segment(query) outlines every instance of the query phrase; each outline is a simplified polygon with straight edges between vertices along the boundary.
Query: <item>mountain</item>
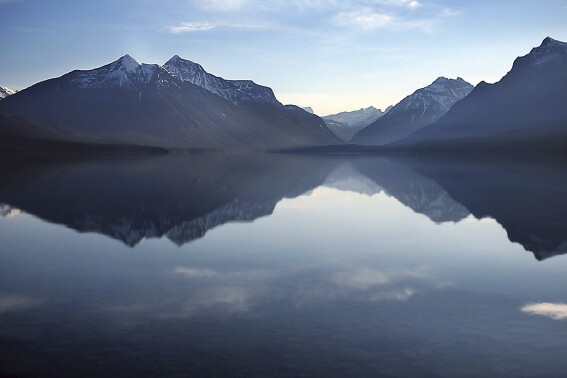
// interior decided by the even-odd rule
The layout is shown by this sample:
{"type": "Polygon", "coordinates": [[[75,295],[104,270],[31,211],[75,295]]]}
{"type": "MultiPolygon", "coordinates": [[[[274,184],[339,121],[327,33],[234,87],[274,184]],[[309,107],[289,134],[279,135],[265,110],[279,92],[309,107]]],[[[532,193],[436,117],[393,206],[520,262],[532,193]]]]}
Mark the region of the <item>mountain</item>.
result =
{"type": "Polygon", "coordinates": [[[371,124],[384,115],[390,108],[385,111],[372,107],[362,108],[358,110],[330,115],[322,117],[330,129],[340,138],[345,141],[349,141],[357,132],[371,124]]]}
{"type": "Polygon", "coordinates": [[[177,54],[161,66],[174,76],[185,82],[189,82],[209,91],[231,102],[236,105],[242,101],[250,100],[246,94],[233,84],[221,78],[208,73],[204,69],[201,65],[181,58],[177,54]]]}
{"type": "Polygon", "coordinates": [[[255,101],[263,103],[272,104],[281,106],[282,105],[276,98],[271,88],[257,84],[250,80],[230,80],[230,84],[231,83],[244,93],[255,101]]]}
{"type": "Polygon", "coordinates": [[[302,109],[309,113],[314,114],[315,114],[313,109],[311,108],[313,107],[309,107],[310,106],[306,107],[302,107],[302,109]]]}
{"type": "MultiPolygon", "coordinates": [[[[31,138],[44,138],[34,133],[37,128],[28,125],[42,125],[57,132],[55,139],[83,143],[104,143],[141,145],[174,149],[257,150],[275,149],[305,145],[334,144],[339,142],[319,117],[284,107],[273,96],[271,89],[246,81],[230,82],[210,75],[194,64],[188,66],[180,57],[175,57],[166,64],[167,69],[154,64],[140,64],[126,54],[116,61],[96,69],[84,71],[73,71],[60,77],[39,83],[1,101],[0,112],[5,118],[25,120],[21,129],[11,128],[11,132],[31,138]],[[197,78],[189,76],[193,72],[197,78]]],[[[0,121],[0,133],[5,132],[7,125],[0,121]]]]}
{"type": "Polygon", "coordinates": [[[277,105],[282,105],[276,98],[271,88],[259,85],[250,80],[226,80],[206,72],[202,66],[191,61],[183,59],[176,55],[163,65],[163,68],[180,79],[191,83],[203,88],[224,98],[237,105],[244,102],[248,102],[252,101],[277,105]]]}
{"type": "Polygon", "coordinates": [[[357,133],[350,142],[355,144],[370,145],[385,145],[404,138],[441,118],[454,104],[468,95],[474,87],[461,78],[451,79],[440,77],[430,85],[416,91],[394,106],[388,113],[357,133]]]}
{"type": "Polygon", "coordinates": [[[5,98],[16,93],[17,92],[7,87],[1,86],[0,87],[0,100],[5,98]]]}
{"type": "Polygon", "coordinates": [[[528,54],[515,60],[511,70],[498,82],[494,84],[481,83],[464,99],[458,103],[443,117],[439,121],[399,143],[406,145],[415,145],[434,146],[438,148],[468,148],[493,149],[516,148],[523,153],[529,150],[548,150],[559,149],[567,152],[567,107],[565,103],[567,96],[567,43],[558,41],[548,37],[528,54]]]}

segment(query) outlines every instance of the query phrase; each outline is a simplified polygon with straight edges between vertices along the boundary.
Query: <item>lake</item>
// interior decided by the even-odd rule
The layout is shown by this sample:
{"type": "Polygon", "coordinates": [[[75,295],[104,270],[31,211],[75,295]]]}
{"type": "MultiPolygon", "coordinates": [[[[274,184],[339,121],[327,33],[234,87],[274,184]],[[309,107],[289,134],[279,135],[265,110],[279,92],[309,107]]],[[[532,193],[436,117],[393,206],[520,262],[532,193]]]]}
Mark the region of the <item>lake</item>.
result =
{"type": "Polygon", "coordinates": [[[224,377],[531,376],[559,376],[567,373],[567,254],[567,206],[567,168],[553,163],[482,162],[382,156],[309,156],[259,155],[198,155],[80,159],[1,160],[0,171],[0,376],[161,376],[224,377]]]}

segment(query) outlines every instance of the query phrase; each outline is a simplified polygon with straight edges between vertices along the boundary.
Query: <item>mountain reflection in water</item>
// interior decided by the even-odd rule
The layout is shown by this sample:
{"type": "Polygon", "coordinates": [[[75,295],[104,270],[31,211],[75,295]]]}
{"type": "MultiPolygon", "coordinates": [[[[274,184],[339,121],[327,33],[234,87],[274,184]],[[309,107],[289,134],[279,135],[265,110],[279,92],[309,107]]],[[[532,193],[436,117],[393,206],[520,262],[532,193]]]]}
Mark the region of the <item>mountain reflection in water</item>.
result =
{"type": "Polygon", "coordinates": [[[566,196],[565,169],[551,165],[489,164],[362,156],[230,155],[171,156],[1,162],[0,173],[0,376],[121,376],[272,377],[307,376],[321,377],[434,376],[561,376],[566,371],[567,259],[559,257],[537,263],[518,243],[541,260],[565,252],[566,196]]]}
{"type": "Polygon", "coordinates": [[[492,217],[507,231],[510,241],[519,243],[539,260],[567,252],[567,171],[561,166],[524,165],[508,163],[451,163],[432,160],[425,161],[408,158],[362,157],[317,157],[265,155],[199,155],[140,158],[102,159],[70,162],[66,161],[6,161],[0,169],[0,207],[2,216],[12,216],[21,210],[52,223],[61,224],[81,232],[96,232],[119,240],[132,247],[145,239],[166,237],[179,246],[202,237],[211,229],[229,222],[249,222],[271,214],[282,199],[297,197],[321,186],[372,195],[382,192],[436,223],[459,222],[471,215],[478,219],[492,217]]]}

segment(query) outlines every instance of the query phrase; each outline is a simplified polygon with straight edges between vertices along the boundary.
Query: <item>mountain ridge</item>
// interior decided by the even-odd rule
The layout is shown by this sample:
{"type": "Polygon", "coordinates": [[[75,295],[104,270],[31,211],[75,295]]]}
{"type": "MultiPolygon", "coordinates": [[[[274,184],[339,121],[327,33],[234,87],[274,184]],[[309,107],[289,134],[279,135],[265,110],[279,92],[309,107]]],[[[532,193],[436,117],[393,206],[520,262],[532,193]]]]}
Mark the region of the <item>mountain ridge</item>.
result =
{"type": "Polygon", "coordinates": [[[399,146],[444,149],[481,149],[498,151],[507,148],[537,150],[567,150],[567,108],[564,103],[567,93],[567,44],[548,37],[539,46],[534,48],[526,55],[516,58],[510,71],[500,80],[492,85],[482,82],[467,96],[436,122],[426,127],[398,143],[399,146]]]}
{"type": "MultiPolygon", "coordinates": [[[[202,71],[206,79],[217,78],[216,84],[220,84],[233,91],[238,101],[232,103],[229,97],[215,92],[216,88],[196,86],[188,77],[183,80],[159,65],[139,63],[127,54],[113,62],[90,70],[75,70],[61,76],[41,82],[2,101],[0,111],[8,118],[28,119],[30,124],[45,125],[60,131],[66,141],[93,143],[130,144],[175,149],[250,150],[267,150],[296,145],[336,144],[338,140],[319,117],[291,108],[286,108],[274,98],[272,90],[249,81],[238,81],[234,84],[202,71]]],[[[34,128],[23,123],[21,133],[33,135],[34,128]]],[[[198,70],[201,66],[185,60],[198,70]]],[[[0,133],[8,126],[0,123],[0,133]]]]}
{"type": "Polygon", "coordinates": [[[357,133],[350,142],[355,144],[372,145],[382,145],[389,144],[406,137],[437,120],[443,115],[457,102],[469,94],[473,86],[459,77],[455,79],[450,79],[440,76],[428,86],[419,89],[407,96],[392,108],[388,113],[357,133]]]}
{"type": "Polygon", "coordinates": [[[363,129],[387,113],[391,108],[391,106],[384,111],[371,106],[367,108],[362,108],[352,111],[346,111],[321,117],[330,129],[340,138],[347,143],[359,130],[363,129]]]}

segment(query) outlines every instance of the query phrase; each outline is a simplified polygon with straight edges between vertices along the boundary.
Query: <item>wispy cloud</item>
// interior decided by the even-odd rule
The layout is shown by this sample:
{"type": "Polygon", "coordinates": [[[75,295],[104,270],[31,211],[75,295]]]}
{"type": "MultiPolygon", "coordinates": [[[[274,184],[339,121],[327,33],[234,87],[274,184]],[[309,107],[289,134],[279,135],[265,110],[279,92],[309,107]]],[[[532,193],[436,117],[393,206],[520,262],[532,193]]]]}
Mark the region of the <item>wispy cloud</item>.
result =
{"type": "Polygon", "coordinates": [[[343,11],[336,14],[331,21],[334,25],[344,28],[366,31],[370,31],[384,29],[395,31],[405,31],[416,30],[424,32],[432,32],[436,26],[445,18],[459,15],[460,13],[454,10],[448,8],[438,9],[429,7],[423,14],[416,14],[412,11],[425,6],[421,3],[416,1],[394,0],[381,0],[377,3],[384,5],[378,8],[369,6],[343,11]],[[410,11],[401,11],[395,8],[406,8],[410,11]]]}
{"type": "Polygon", "coordinates": [[[368,7],[356,10],[343,12],[338,13],[333,19],[333,23],[338,26],[348,28],[353,28],[365,30],[373,30],[390,26],[394,23],[394,18],[387,14],[376,11],[368,7]]]}
{"type": "Polygon", "coordinates": [[[248,21],[242,20],[237,22],[227,21],[223,21],[211,22],[207,21],[201,22],[183,22],[179,24],[167,27],[169,32],[175,34],[179,33],[196,32],[211,30],[217,28],[222,28],[245,29],[249,30],[262,29],[276,28],[276,26],[263,21],[248,21]]]}
{"type": "Polygon", "coordinates": [[[520,310],[523,312],[531,314],[544,316],[556,320],[560,320],[567,319],[567,304],[561,303],[534,303],[523,306],[520,310]]]}
{"type": "Polygon", "coordinates": [[[422,3],[418,1],[414,0],[376,0],[374,1],[378,4],[388,5],[392,6],[403,7],[411,9],[416,9],[423,5],[422,4],[422,3]]]}
{"type": "Polygon", "coordinates": [[[219,27],[246,29],[267,29],[283,31],[313,30],[314,25],[332,25],[339,28],[366,31],[384,29],[392,31],[405,31],[416,30],[424,32],[430,32],[445,18],[459,15],[457,11],[421,0],[276,0],[268,2],[257,0],[194,0],[193,5],[195,12],[204,12],[203,16],[212,21],[190,22],[185,22],[169,27],[169,31],[173,33],[191,32],[207,30],[219,27]]]}
{"type": "Polygon", "coordinates": [[[215,28],[216,26],[215,24],[207,21],[201,22],[183,22],[177,25],[169,26],[168,28],[169,32],[174,34],[181,33],[192,32],[205,31],[210,30],[215,28]]]}
{"type": "Polygon", "coordinates": [[[337,0],[274,0],[270,1],[260,0],[196,0],[192,2],[197,8],[211,12],[259,12],[279,11],[283,9],[292,9],[295,11],[307,11],[315,9],[325,9],[334,8],[345,3],[337,0]]]}
{"type": "Polygon", "coordinates": [[[248,0],[205,0],[203,1],[199,0],[194,2],[197,7],[210,11],[223,12],[229,12],[242,9],[243,8],[249,6],[251,2],[248,0]]]}

